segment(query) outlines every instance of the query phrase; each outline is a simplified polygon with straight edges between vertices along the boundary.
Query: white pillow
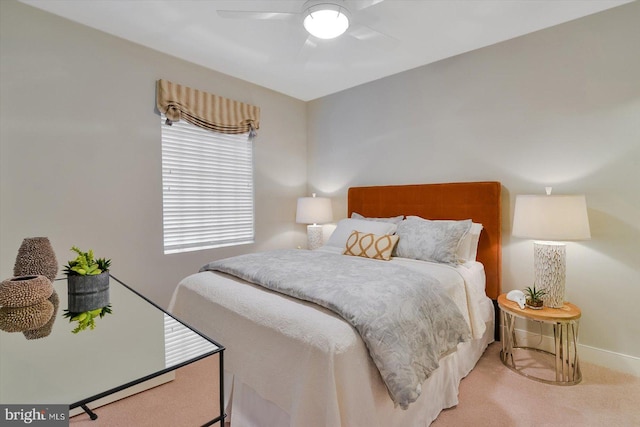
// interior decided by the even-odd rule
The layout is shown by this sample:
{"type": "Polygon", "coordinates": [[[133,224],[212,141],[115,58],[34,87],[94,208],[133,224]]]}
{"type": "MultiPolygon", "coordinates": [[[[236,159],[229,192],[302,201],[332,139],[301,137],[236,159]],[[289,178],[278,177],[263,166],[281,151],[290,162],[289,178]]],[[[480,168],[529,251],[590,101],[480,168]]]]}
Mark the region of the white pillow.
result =
{"type": "Polygon", "coordinates": [[[353,230],[365,233],[371,233],[379,235],[394,234],[398,226],[392,223],[357,219],[346,218],[339,221],[335,229],[326,243],[326,246],[332,246],[344,249],[347,241],[353,230]]]}
{"type": "Polygon", "coordinates": [[[358,213],[354,212],[350,215],[352,219],[359,219],[372,221],[387,222],[393,223],[397,225],[398,224],[404,219],[404,215],[397,216],[393,217],[365,217],[358,213]]]}
{"type": "Polygon", "coordinates": [[[415,216],[409,216],[398,226],[397,233],[400,237],[396,250],[396,256],[413,259],[437,262],[453,265],[458,263],[457,251],[462,240],[469,231],[472,224],[471,220],[456,221],[440,220],[428,220],[415,216]]]}
{"type": "Polygon", "coordinates": [[[457,253],[458,261],[460,262],[475,261],[477,256],[477,251],[479,240],[480,235],[483,228],[482,224],[476,223],[472,223],[471,227],[468,233],[465,235],[460,243],[457,253]]]}

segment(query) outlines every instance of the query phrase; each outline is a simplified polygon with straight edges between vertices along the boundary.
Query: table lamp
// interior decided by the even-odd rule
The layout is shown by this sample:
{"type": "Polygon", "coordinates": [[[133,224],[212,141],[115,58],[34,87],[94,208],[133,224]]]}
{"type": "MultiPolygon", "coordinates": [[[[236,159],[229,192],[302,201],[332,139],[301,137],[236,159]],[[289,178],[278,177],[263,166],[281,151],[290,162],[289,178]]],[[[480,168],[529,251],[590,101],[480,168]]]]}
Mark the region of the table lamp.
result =
{"type": "Polygon", "coordinates": [[[313,192],[312,197],[304,197],[298,198],[296,218],[297,223],[307,224],[307,233],[308,249],[313,250],[322,246],[322,226],[318,224],[329,223],[332,219],[332,207],[330,198],[318,197],[313,192]]]}
{"type": "Polygon", "coordinates": [[[551,195],[551,187],[546,187],[546,195],[518,195],[515,202],[514,217],[512,235],[516,237],[535,239],[534,246],[534,266],[535,274],[534,285],[539,289],[543,289],[547,292],[543,298],[545,306],[556,308],[562,307],[564,302],[566,267],[566,246],[564,241],[577,240],[587,240],[591,238],[587,212],[585,195],[551,195]]]}

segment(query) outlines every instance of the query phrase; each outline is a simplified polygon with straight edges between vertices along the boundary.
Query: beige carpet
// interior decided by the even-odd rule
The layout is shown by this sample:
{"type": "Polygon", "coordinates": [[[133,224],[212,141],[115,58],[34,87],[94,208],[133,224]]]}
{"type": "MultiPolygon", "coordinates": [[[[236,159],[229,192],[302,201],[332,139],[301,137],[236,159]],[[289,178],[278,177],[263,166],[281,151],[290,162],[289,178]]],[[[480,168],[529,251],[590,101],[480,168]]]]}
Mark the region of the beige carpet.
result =
{"type": "MultiPolygon", "coordinates": [[[[177,370],[175,380],[138,394],[98,408],[94,411],[99,417],[92,422],[87,414],[78,415],[70,419],[70,427],[166,427],[200,426],[213,419],[219,414],[218,392],[219,364],[218,355],[210,357],[186,366],[177,370]]],[[[92,408],[91,404],[87,405],[92,408]]]]}
{"type": "MultiPolygon", "coordinates": [[[[461,382],[459,406],[442,412],[431,427],[467,426],[516,427],[543,426],[584,427],[625,427],[640,426],[640,378],[623,374],[594,365],[582,363],[583,381],[577,386],[555,386],[534,381],[521,376],[506,368],[499,360],[500,343],[494,343],[487,350],[472,373],[461,382]]],[[[217,357],[212,357],[210,361],[202,361],[179,370],[175,381],[97,409],[98,420],[92,422],[85,414],[70,419],[72,427],[122,426],[133,427],[153,426],[158,427],[177,427],[202,425],[204,419],[212,419],[217,408],[217,384],[211,375],[217,375],[217,357]]]]}
{"type": "Polygon", "coordinates": [[[523,377],[504,366],[499,359],[500,343],[493,343],[487,350],[474,370],[461,382],[458,406],[442,412],[432,425],[433,427],[456,426],[490,426],[495,427],[528,426],[615,427],[640,426],[640,378],[623,374],[591,364],[581,363],[583,379],[578,385],[570,386],[549,385],[523,377]]]}

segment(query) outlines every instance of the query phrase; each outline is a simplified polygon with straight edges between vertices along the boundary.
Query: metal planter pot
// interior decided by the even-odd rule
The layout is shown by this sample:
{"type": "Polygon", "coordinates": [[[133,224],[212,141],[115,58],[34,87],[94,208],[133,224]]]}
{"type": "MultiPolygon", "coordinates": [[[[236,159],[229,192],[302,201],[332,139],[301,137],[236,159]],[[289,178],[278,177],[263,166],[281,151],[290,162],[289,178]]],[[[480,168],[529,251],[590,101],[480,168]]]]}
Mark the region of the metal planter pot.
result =
{"type": "Polygon", "coordinates": [[[85,276],[77,275],[70,275],[67,277],[68,283],[68,311],[74,313],[79,313],[93,310],[109,305],[109,272],[106,271],[98,275],[89,275],[85,276]]]}

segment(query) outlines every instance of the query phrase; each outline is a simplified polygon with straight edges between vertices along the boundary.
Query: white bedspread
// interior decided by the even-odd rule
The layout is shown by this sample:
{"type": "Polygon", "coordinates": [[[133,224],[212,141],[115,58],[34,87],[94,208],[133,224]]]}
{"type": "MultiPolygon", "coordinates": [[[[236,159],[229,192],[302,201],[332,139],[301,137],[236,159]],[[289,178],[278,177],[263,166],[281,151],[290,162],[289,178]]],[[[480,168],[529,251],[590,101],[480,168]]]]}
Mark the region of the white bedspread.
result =
{"type": "Polygon", "coordinates": [[[339,315],[358,331],[381,375],[394,402],[405,409],[420,396],[422,383],[439,367],[439,359],[456,350],[459,343],[469,341],[471,337],[469,324],[438,279],[428,273],[385,261],[325,252],[290,249],[280,249],[237,256],[207,263],[200,271],[222,272],[294,298],[315,303],[339,315]]]}
{"type": "MultiPolygon", "coordinates": [[[[427,426],[436,415],[423,415],[419,407],[404,411],[394,406],[364,344],[355,329],[335,314],[317,305],[296,300],[220,273],[204,272],[186,277],[176,288],[169,308],[177,317],[226,346],[225,370],[232,373],[234,384],[248,385],[257,395],[275,405],[287,417],[287,426],[345,426],[405,425],[402,421],[423,419],[427,426]]],[[[483,336],[485,341],[460,344],[472,348],[479,345],[478,358],[488,341],[489,331],[485,331],[485,322],[493,320],[486,307],[492,303],[484,295],[484,283],[479,283],[478,264],[453,268],[448,266],[400,259],[393,261],[417,269],[426,268],[439,279],[449,278],[449,294],[469,321],[474,337],[483,336]]],[[[474,366],[477,357],[458,363],[458,355],[452,354],[442,368],[455,371],[434,376],[422,390],[447,389],[443,395],[421,396],[423,406],[432,399],[434,407],[442,408],[456,404],[457,383],[474,366]]],[[[424,414],[434,414],[432,409],[424,414]]]]}

